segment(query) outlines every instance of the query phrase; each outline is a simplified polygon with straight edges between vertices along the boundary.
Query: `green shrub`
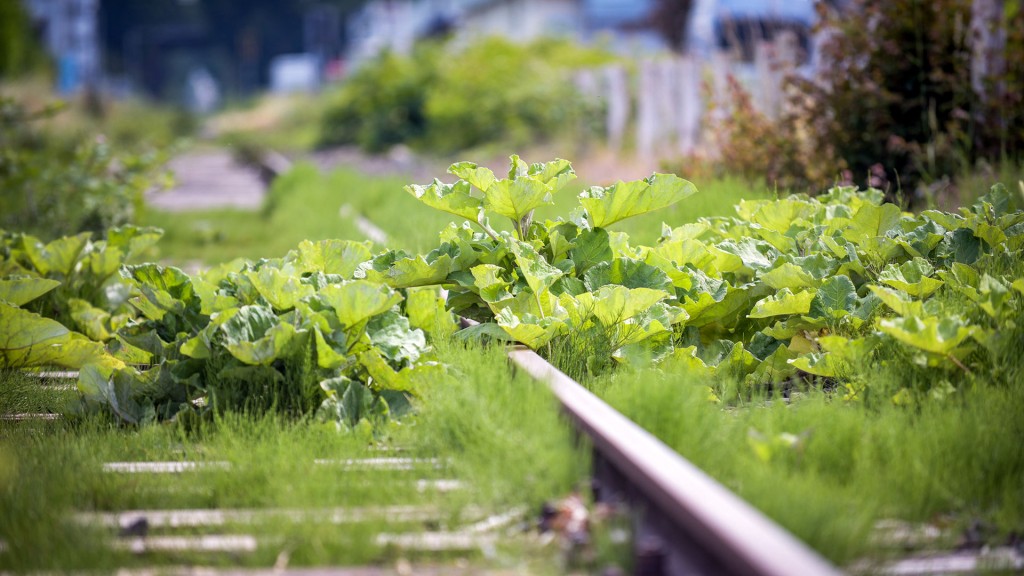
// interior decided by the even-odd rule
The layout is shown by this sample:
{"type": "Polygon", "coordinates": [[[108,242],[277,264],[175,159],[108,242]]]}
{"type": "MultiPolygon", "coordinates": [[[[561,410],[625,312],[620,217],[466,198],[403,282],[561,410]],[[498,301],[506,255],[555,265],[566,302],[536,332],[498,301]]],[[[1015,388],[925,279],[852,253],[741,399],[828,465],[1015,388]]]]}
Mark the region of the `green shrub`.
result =
{"type": "Polygon", "coordinates": [[[522,46],[495,37],[460,48],[451,45],[423,44],[407,57],[387,53],[362,67],[343,87],[325,117],[320,145],[355,144],[370,152],[378,152],[397,144],[407,144],[419,149],[444,154],[494,142],[516,145],[554,137],[575,125],[590,111],[576,95],[571,78],[573,70],[606,62],[609,57],[602,52],[573,46],[563,41],[548,40],[522,46]]]}
{"type": "Polygon", "coordinates": [[[919,182],[955,175],[982,158],[1019,157],[1024,150],[1024,112],[1020,106],[1024,85],[1024,16],[1017,3],[1007,4],[1002,25],[1009,33],[1001,55],[1007,65],[1005,71],[990,80],[1003,86],[1002,94],[983,102],[972,88],[971,0],[957,0],[880,2],[872,0],[860,0],[852,7],[860,13],[855,19],[846,14],[826,14],[824,25],[837,31],[822,48],[825,63],[819,81],[799,84],[810,96],[805,114],[817,142],[833,145],[858,180],[866,177],[873,166],[880,163],[889,182],[899,182],[904,190],[914,190],[919,182]]]}
{"type": "Polygon", "coordinates": [[[153,178],[162,158],[156,153],[131,154],[117,151],[101,136],[65,141],[50,137],[37,129],[36,122],[56,114],[60,106],[50,106],[38,111],[32,111],[12,100],[0,98],[0,203],[5,207],[0,216],[0,228],[28,233],[45,240],[86,231],[103,235],[108,229],[131,223],[142,206],[144,192],[153,185],[153,178]]]}

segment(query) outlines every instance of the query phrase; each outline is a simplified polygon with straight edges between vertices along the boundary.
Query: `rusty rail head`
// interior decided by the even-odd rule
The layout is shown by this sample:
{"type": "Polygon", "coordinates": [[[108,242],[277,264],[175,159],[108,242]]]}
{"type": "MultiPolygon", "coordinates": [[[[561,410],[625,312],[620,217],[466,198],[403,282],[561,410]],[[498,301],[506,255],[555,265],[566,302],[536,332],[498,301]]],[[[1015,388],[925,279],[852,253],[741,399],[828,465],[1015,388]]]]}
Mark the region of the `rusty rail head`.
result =
{"type": "Polygon", "coordinates": [[[685,538],[704,560],[682,570],[677,567],[669,572],[692,574],[729,574],[759,576],[794,576],[839,575],[839,571],[814,551],[654,437],[528,349],[513,349],[509,354],[510,359],[533,377],[548,384],[569,415],[591,439],[596,452],[611,464],[648,502],[662,519],[670,524],[671,538],[685,538]]]}

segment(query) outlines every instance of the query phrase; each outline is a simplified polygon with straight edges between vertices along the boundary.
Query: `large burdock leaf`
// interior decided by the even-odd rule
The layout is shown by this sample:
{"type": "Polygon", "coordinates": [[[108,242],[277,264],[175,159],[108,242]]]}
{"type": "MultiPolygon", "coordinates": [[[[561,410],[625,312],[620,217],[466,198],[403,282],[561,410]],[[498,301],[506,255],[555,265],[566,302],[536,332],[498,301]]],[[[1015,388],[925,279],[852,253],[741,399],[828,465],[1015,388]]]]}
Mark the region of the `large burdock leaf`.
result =
{"type": "MultiPolygon", "coordinates": [[[[481,191],[487,190],[496,180],[494,173],[489,169],[485,167],[481,167],[474,163],[470,162],[458,162],[449,167],[448,172],[467,182],[481,191]]],[[[476,218],[475,213],[472,218],[476,218]]]]}
{"type": "Polygon", "coordinates": [[[337,274],[349,280],[360,264],[371,258],[370,243],[345,240],[328,239],[315,242],[304,240],[298,245],[299,255],[297,263],[301,272],[321,272],[325,274],[337,274]]]}
{"type": "Polygon", "coordinates": [[[916,317],[906,317],[894,319],[880,319],[877,326],[881,331],[906,344],[924,351],[942,355],[950,354],[967,339],[979,331],[979,327],[967,325],[960,317],[946,317],[942,318],[932,317],[923,319],[916,317]]]}
{"type": "Polygon", "coordinates": [[[326,304],[333,308],[337,317],[341,324],[347,327],[352,327],[390,309],[395,305],[402,301],[402,296],[387,286],[364,280],[357,280],[329,286],[320,291],[319,296],[326,304]]]}
{"type": "Polygon", "coordinates": [[[609,262],[601,263],[592,267],[584,276],[584,286],[591,291],[595,291],[606,285],[620,285],[629,288],[647,288],[669,292],[673,290],[673,281],[664,271],[657,267],[640,260],[622,257],[618,257],[609,262]]]}
{"type": "Polygon", "coordinates": [[[611,260],[613,256],[608,232],[603,229],[594,229],[580,232],[573,242],[568,254],[575,267],[577,275],[582,275],[594,265],[611,260]]]}
{"type": "Polygon", "coordinates": [[[542,181],[527,177],[521,177],[513,180],[509,179],[498,180],[484,191],[485,199],[485,209],[491,212],[505,216],[517,222],[536,208],[551,203],[550,197],[551,189],[542,181]]]}
{"type": "Polygon", "coordinates": [[[375,391],[390,390],[418,394],[421,390],[435,383],[439,382],[446,370],[443,365],[435,362],[425,362],[403,368],[397,371],[392,368],[376,349],[371,349],[359,354],[359,362],[367,371],[371,377],[370,387],[375,391]]]}
{"type": "Polygon", "coordinates": [[[802,267],[790,262],[786,262],[769,271],[763,271],[759,273],[759,279],[769,286],[778,290],[785,289],[794,290],[798,290],[806,288],[816,288],[821,282],[813,276],[802,267]]]}
{"type": "Polygon", "coordinates": [[[93,340],[100,341],[106,341],[111,339],[114,328],[111,324],[111,314],[104,310],[94,307],[87,301],[81,299],[73,298],[68,300],[70,314],[76,328],[93,340]]]}
{"type": "Polygon", "coordinates": [[[943,281],[930,277],[934,270],[930,263],[922,258],[915,258],[899,266],[890,265],[879,273],[878,280],[892,287],[918,297],[925,298],[942,286],[943,281]]]}
{"type": "Polygon", "coordinates": [[[864,203],[859,210],[855,213],[848,226],[843,233],[844,237],[858,245],[863,244],[867,239],[883,236],[898,225],[901,214],[899,207],[893,204],[886,204],[879,206],[864,203]]]}
{"type": "Polygon", "coordinates": [[[882,286],[870,285],[868,287],[871,291],[879,300],[898,314],[902,316],[920,316],[924,315],[924,308],[921,302],[914,301],[910,296],[903,292],[882,286]]]}
{"type": "Polygon", "coordinates": [[[0,305],[0,368],[21,368],[56,365],[68,368],[78,368],[88,363],[99,362],[119,363],[111,358],[105,358],[103,346],[79,334],[73,333],[60,323],[25,310],[5,304],[0,305]]]}
{"type": "Polygon", "coordinates": [[[565,332],[567,328],[563,320],[556,317],[550,316],[543,318],[538,318],[531,314],[525,314],[520,317],[513,313],[511,309],[505,308],[494,317],[500,327],[515,340],[533,349],[538,349],[549,342],[556,336],[565,332]]]}
{"type": "Polygon", "coordinates": [[[366,331],[374,347],[393,364],[398,366],[411,365],[416,362],[427,348],[425,333],[421,330],[411,328],[409,320],[406,316],[393,311],[388,311],[371,319],[367,326],[366,331]]]}
{"type": "Polygon", "coordinates": [[[698,192],[693,184],[672,174],[654,174],[646,179],[627,182],[619,182],[607,188],[593,187],[580,193],[580,203],[587,212],[593,227],[606,227],[621,220],[670,206],[698,192]]]}
{"type": "MultiPolygon", "coordinates": [[[[609,327],[632,318],[649,309],[655,304],[670,297],[669,293],[663,290],[644,288],[627,288],[623,286],[610,286],[603,286],[592,295],[594,301],[593,314],[602,325],[609,327]]],[[[580,295],[579,299],[583,299],[587,295],[580,295]]]]}
{"type": "Polygon", "coordinates": [[[128,257],[139,253],[156,244],[163,235],[163,230],[153,227],[122,226],[108,230],[106,243],[109,248],[118,248],[128,257]]]}
{"type": "Polygon", "coordinates": [[[450,255],[435,249],[425,257],[421,255],[410,257],[403,251],[390,251],[379,255],[369,262],[364,262],[354,274],[356,278],[385,284],[395,288],[405,288],[440,284],[445,281],[453,266],[453,261],[450,255]]]}
{"type": "Polygon", "coordinates": [[[190,277],[178,268],[161,266],[154,264],[145,264],[136,266],[122,266],[121,276],[127,280],[132,281],[143,295],[130,301],[148,318],[159,321],[168,313],[183,317],[188,322],[194,325],[201,323],[200,317],[202,304],[194,289],[190,277]]]}
{"type": "Polygon", "coordinates": [[[521,272],[534,294],[541,294],[551,289],[552,285],[560,279],[564,274],[561,270],[552,266],[529,243],[513,240],[511,244],[511,248],[521,272]]]}
{"type": "Polygon", "coordinates": [[[144,403],[138,401],[140,382],[133,370],[111,370],[95,365],[82,366],[79,374],[78,387],[87,401],[105,405],[118,417],[131,424],[140,424],[156,418],[152,403],[144,403]]]}
{"type": "Polygon", "coordinates": [[[474,280],[474,285],[479,291],[481,299],[488,303],[497,303],[513,298],[510,290],[512,282],[501,277],[505,274],[505,269],[501,267],[489,264],[482,264],[474,267],[470,270],[474,280]]]}
{"type": "Polygon", "coordinates": [[[64,237],[53,241],[45,245],[36,238],[27,235],[23,237],[23,248],[32,264],[41,275],[59,274],[65,276],[70,276],[77,262],[79,255],[88,243],[91,233],[84,232],[75,236],[64,237]]]}
{"type": "MultiPolygon", "coordinates": [[[[429,186],[411,185],[405,187],[406,192],[428,206],[475,222],[483,205],[483,200],[472,195],[471,181],[461,180],[453,184],[446,184],[436,179],[429,186]]],[[[474,178],[474,181],[484,184],[488,182],[487,178],[474,178]]],[[[492,184],[495,177],[491,173],[489,179],[492,184]]],[[[473,177],[469,171],[465,171],[468,176],[473,177]]]]}
{"type": "Polygon", "coordinates": [[[269,366],[274,360],[287,356],[292,350],[292,344],[301,333],[289,323],[280,321],[270,308],[259,306],[244,306],[220,327],[225,337],[225,348],[236,358],[246,364],[269,366]]]}
{"type": "Polygon", "coordinates": [[[25,277],[27,278],[13,278],[0,280],[0,302],[6,302],[14,306],[21,306],[43,295],[59,286],[61,282],[50,279],[25,277]]]}
{"type": "Polygon", "coordinates": [[[458,327],[453,314],[445,307],[445,298],[441,296],[439,289],[434,287],[422,287],[407,289],[407,300],[405,306],[405,311],[411,326],[422,330],[435,336],[446,336],[456,331],[458,327]]]}
{"type": "Polygon", "coordinates": [[[815,318],[837,318],[855,310],[859,301],[854,284],[849,278],[843,275],[831,277],[822,282],[815,297],[812,301],[808,315],[815,318]]]}
{"type": "Polygon", "coordinates": [[[776,316],[800,314],[808,314],[812,301],[817,293],[813,290],[794,293],[788,288],[784,288],[776,294],[758,301],[747,318],[764,318],[776,316]]]}
{"type": "Polygon", "coordinates": [[[307,284],[303,284],[298,276],[271,266],[263,266],[257,271],[246,271],[245,275],[260,294],[278,311],[285,311],[293,309],[298,301],[315,294],[315,288],[307,284]]]}

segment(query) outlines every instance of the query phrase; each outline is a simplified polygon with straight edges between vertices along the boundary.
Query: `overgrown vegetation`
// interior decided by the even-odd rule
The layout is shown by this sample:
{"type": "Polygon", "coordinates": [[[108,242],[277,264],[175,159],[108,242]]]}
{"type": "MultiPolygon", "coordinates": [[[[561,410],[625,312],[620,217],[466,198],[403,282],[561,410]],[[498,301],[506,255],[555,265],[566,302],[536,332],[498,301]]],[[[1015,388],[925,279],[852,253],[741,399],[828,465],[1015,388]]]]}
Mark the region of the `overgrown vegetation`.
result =
{"type": "Polygon", "coordinates": [[[152,151],[130,152],[117,149],[101,136],[63,140],[46,133],[39,125],[59,112],[60,104],[37,109],[28,108],[12,99],[0,98],[0,202],[5,207],[0,216],[0,228],[12,229],[31,234],[47,240],[83,232],[92,232],[102,236],[109,229],[132,223],[143,209],[143,193],[156,184],[158,170],[163,160],[161,155],[152,151]]]}
{"type": "Polygon", "coordinates": [[[543,40],[522,46],[495,37],[464,46],[421,44],[409,57],[386,53],[361,67],[342,87],[325,118],[321,140],[322,145],[356,144],[368,151],[379,152],[397,144],[405,144],[419,150],[442,155],[490,143],[518,146],[563,136],[567,127],[581,127],[592,110],[576,94],[572,80],[573,70],[606,62],[611,57],[597,50],[581,48],[565,41],[543,40]]]}
{"type": "MultiPolygon", "coordinates": [[[[880,188],[921,205],[939,191],[928,188],[994,163],[1021,164],[1024,147],[1024,115],[1020,97],[1024,90],[1024,13],[1017,2],[1006,3],[993,20],[976,27],[970,0],[876,2],[872,0],[859,0],[838,12],[821,6],[821,28],[829,32],[820,49],[822,63],[811,78],[794,78],[787,94],[787,106],[778,120],[771,120],[749,106],[749,98],[733,84],[731,109],[715,130],[724,137],[724,169],[764,177],[783,188],[815,192],[842,180],[880,188]],[[990,27],[991,35],[979,32],[990,27]]],[[[984,193],[965,192],[967,202],[984,193]]]]}

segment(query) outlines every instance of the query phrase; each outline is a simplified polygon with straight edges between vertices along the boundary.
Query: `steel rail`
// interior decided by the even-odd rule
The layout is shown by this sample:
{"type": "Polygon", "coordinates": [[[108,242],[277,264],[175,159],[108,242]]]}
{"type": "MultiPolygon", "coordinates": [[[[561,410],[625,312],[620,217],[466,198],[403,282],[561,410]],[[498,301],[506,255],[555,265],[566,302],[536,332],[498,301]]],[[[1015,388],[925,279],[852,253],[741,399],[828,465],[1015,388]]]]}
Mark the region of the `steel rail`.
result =
{"type": "Polygon", "coordinates": [[[516,347],[508,354],[513,363],[534,378],[548,384],[572,420],[590,438],[594,451],[595,495],[599,500],[625,497],[639,513],[635,534],[635,574],[778,576],[837,575],[841,572],[810,548],[636,424],[615,410],[529,349],[516,347]]]}

